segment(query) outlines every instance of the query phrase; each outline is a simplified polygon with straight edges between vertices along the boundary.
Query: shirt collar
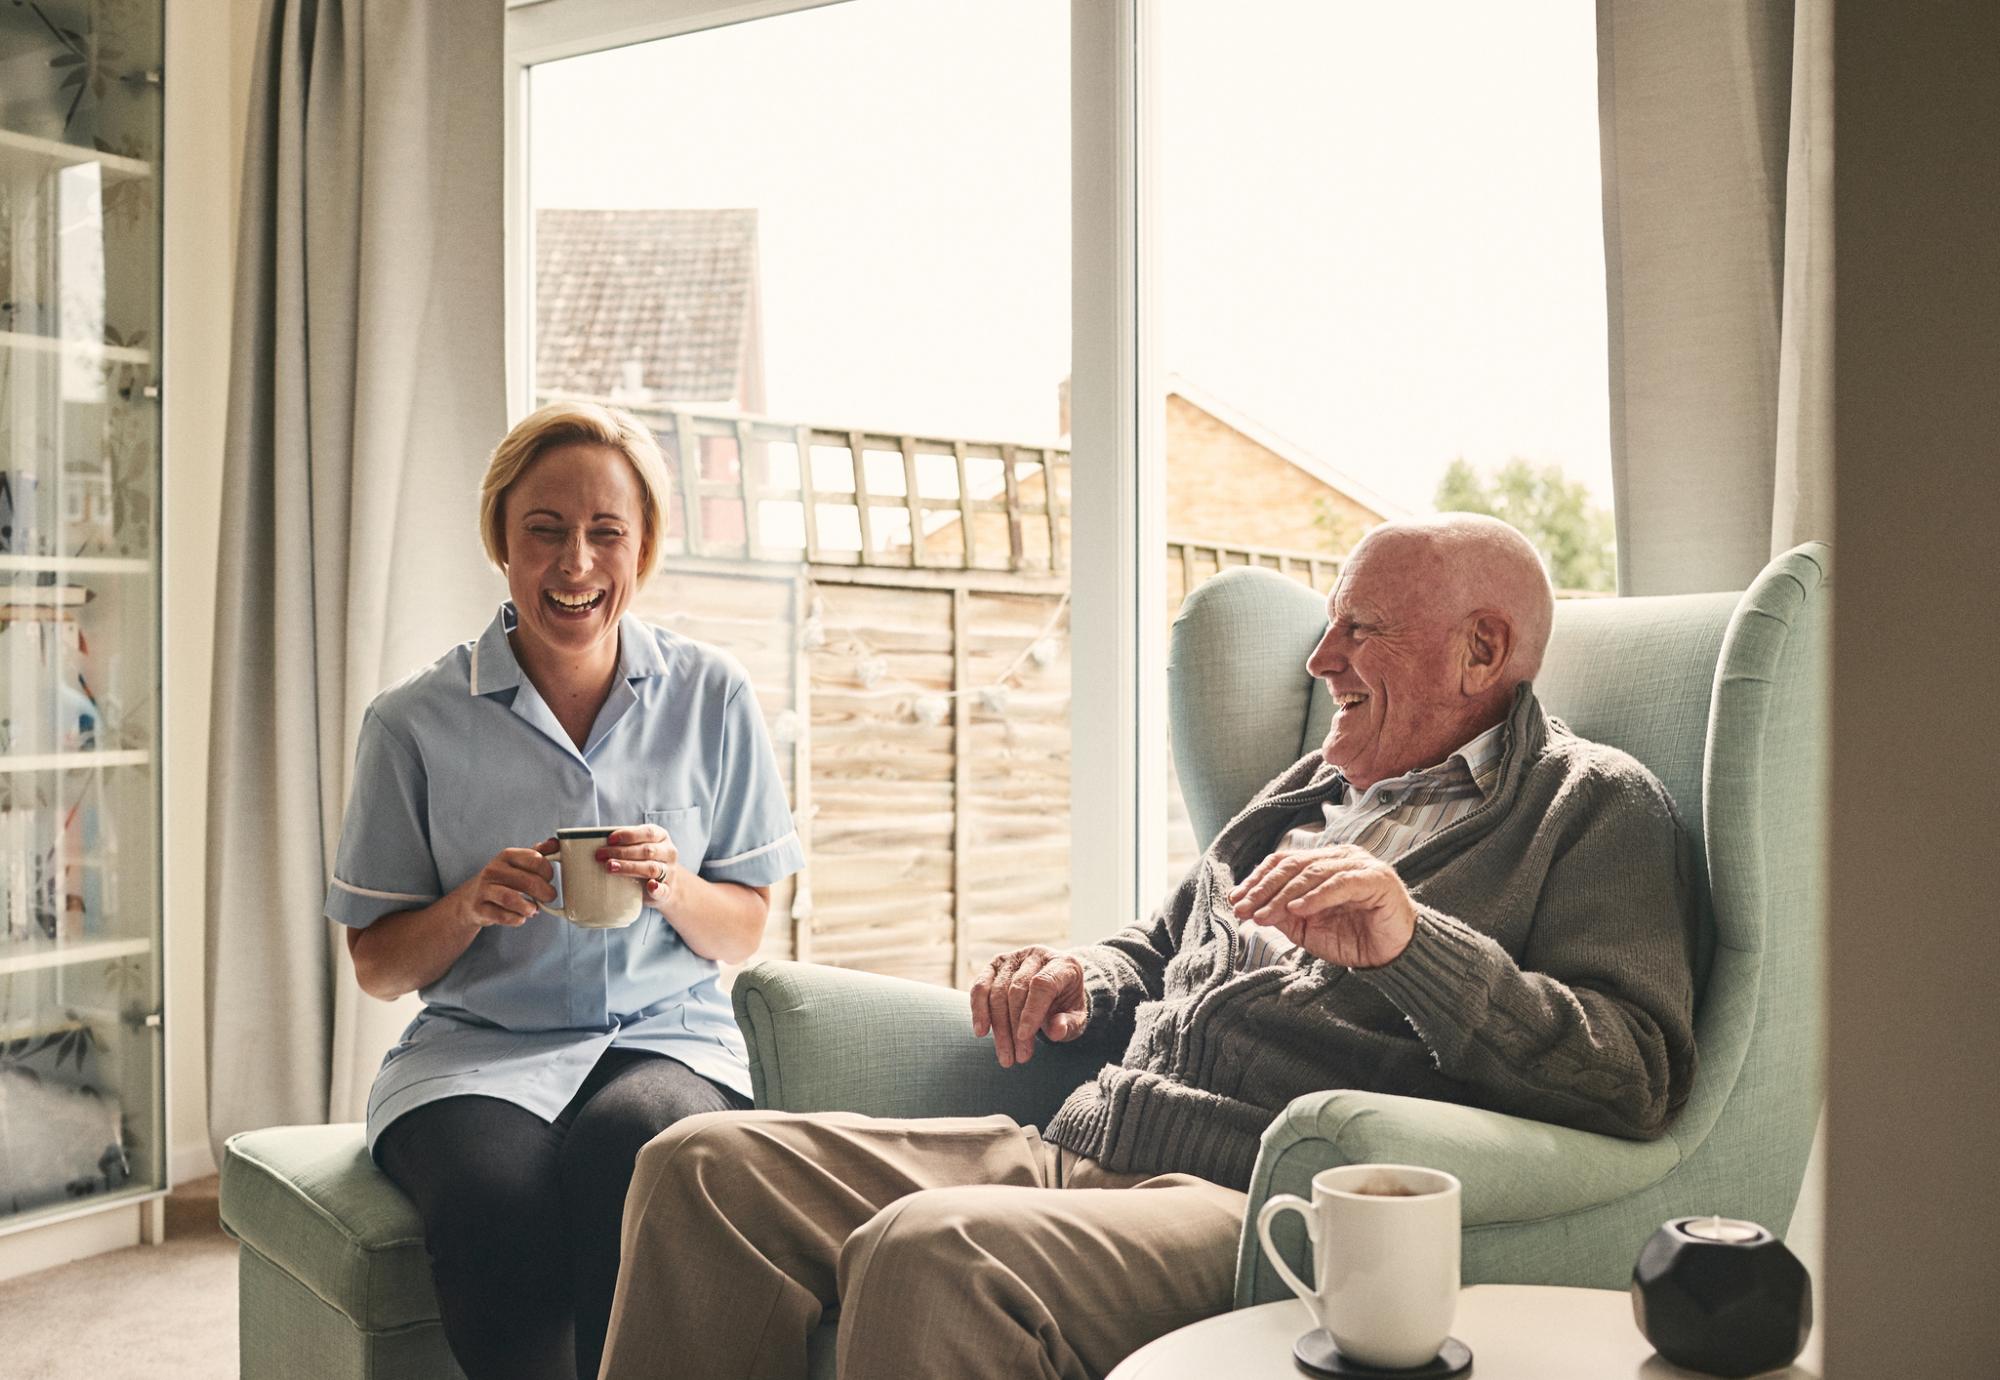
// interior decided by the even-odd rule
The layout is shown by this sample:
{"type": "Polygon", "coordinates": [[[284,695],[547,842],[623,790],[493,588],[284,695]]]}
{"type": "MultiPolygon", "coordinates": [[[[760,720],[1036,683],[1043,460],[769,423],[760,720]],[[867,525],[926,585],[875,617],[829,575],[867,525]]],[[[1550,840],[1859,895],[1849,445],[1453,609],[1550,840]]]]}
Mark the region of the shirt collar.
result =
{"type": "Polygon", "coordinates": [[[1475,737],[1452,754],[1446,764],[1455,759],[1461,763],[1483,796],[1489,796],[1497,779],[1499,761],[1504,743],[1506,724],[1503,720],[1475,737]]]}
{"type": "MultiPolygon", "coordinates": [[[[508,638],[518,623],[518,611],[513,601],[503,601],[493,620],[472,647],[468,676],[470,693],[477,697],[518,688],[524,676],[508,638]]],[[[620,677],[628,682],[669,672],[673,661],[656,630],[629,612],[621,617],[619,628],[620,677]]]]}

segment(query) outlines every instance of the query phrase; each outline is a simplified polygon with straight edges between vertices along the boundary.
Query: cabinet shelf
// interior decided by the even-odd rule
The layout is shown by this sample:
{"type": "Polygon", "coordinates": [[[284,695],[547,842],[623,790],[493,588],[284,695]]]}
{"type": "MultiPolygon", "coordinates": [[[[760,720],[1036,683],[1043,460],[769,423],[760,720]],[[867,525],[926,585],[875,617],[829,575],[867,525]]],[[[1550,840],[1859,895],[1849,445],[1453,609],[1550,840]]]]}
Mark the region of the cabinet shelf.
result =
{"type": "MultiPolygon", "coordinates": [[[[32,1040],[77,1029],[92,1028],[105,1031],[119,1030],[131,1022],[125,1011],[105,1006],[85,1004],[65,1005],[61,1008],[45,1011],[34,1017],[14,1020],[10,1023],[0,1023],[0,1045],[23,1040],[32,1040]]],[[[0,951],[7,947],[6,941],[0,941],[0,951]]],[[[150,1028],[150,1021],[137,1028],[150,1028]]]]}
{"type": "Polygon", "coordinates": [[[74,340],[22,332],[0,331],[0,348],[16,349],[34,352],[69,355],[90,359],[142,364],[149,364],[153,358],[151,352],[140,348],[111,345],[96,341],[74,340]]]}
{"type": "Polygon", "coordinates": [[[150,559],[142,557],[92,556],[45,556],[0,554],[0,572],[79,574],[149,574],[153,567],[150,559]]]}
{"type": "Polygon", "coordinates": [[[58,168],[94,164],[99,166],[107,178],[150,178],[153,174],[152,165],[141,160],[38,136],[0,129],[0,174],[39,173],[58,168]]]}
{"type": "Polygon", "coordinates": [[[65,770],[83,770],[147,765],[151,755],[145,750],[92,750],[42,754],[0,755],[0,775],[65,770]]]}
{"type": "Polygon", "coordinates": [[[145,938],[62,941],[34,938],[22,940],[0,940],[0,975],[152,953],[153,941],[145,938]]]}

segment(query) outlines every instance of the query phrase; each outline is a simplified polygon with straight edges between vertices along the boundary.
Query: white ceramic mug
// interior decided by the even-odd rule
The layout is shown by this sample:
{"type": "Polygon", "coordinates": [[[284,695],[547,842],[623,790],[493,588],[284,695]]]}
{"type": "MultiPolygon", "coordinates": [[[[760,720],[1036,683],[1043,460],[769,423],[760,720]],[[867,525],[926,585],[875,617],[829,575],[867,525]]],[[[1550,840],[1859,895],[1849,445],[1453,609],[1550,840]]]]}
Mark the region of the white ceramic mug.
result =
{"type": "Polygon", "coordinates": [[[635,875],[609,873],[594,855],[607,844],[610,834],[622,826],[583,826],[557,829],[560,903],[546,907],[581,929],[613,929],[628,926],[642,914],[644,907],[643,881],[635,875]]]}
{"type": "Polygon", "coordinates": [[[1330,1168],[1313,1176],[1311,1202],[1294,1195],[1278,1195],[1265,1202],[1256,1219],[1259,1238],[1272,1265],[1309,1308],[1342,1354],[1364,1365],[1388,1369],[1419,1367],[1434,1359],[1450,1333],[1460,1286],[1460,1182],[1448,1173],[1414,1166],[1361,1164],[1330,1168]],[[1269,1224],[1284,1211],[1298,1212],[1311,1242],[1317,1290],[1305,1284],[1288,1267],[1272,1243],[1269,1224]]]}

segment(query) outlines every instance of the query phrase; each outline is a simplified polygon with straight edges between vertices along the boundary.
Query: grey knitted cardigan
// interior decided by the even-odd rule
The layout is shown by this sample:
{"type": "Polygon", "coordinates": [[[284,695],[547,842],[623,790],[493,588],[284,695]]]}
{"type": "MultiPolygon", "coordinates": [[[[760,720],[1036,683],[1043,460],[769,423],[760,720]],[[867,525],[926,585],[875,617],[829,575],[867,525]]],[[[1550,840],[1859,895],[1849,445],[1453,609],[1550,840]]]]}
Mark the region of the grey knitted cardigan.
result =
{"type": "Polygon", "coordinates": [[[1545,714],[1526,684],[1513,702],[1496,785],[1485,803],[1395,861],[1418,907],[1415,936],[1400,957],[1376,969],[1349,969],[1299,954],[1277,965],[1241,971],[1227,894],[1302,816],[1316,817],[1340,779],[1314,752],[1268,784],[1222,832],[1152,921],[1082,949],[1090,1016],[1081,1040],[1102,1041],[1112,1062],[1068,1097],[1044,1135],[1119,1172],[1187,1172],[1230,1187],[1247,1187],[1263,1130],[1295,1096],[1339,1087],[1436,1098],[1635,1139],[1659,1137],[1690,1092],[1695,1067],[1691,1001],[1699,918],[1692,848],[1661,783],[1628,754],[1579,738],[1545,714]]]}

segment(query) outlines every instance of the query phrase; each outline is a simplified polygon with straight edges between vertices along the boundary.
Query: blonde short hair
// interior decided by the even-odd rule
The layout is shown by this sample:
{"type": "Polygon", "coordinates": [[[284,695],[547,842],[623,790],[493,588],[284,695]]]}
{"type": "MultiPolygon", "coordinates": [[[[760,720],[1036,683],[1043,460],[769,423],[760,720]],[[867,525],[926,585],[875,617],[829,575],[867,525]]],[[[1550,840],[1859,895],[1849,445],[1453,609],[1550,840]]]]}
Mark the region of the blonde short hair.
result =
{"type": "Polygon", "coordinates": [[[593,443],[618,449],[635,469],[642,487],[641,544],[638,578],[644,584],[659,566],[666,532],[672,483],[662,452],[650,429],[624,410],[587,402],[559,401],[542,406],[516,424],[494,450],[481,485],[480,526],[486,553],[496,568],[506,571],[504,499],[507,491],[538,457],[550,449],[570,444],[593,443]]]}

